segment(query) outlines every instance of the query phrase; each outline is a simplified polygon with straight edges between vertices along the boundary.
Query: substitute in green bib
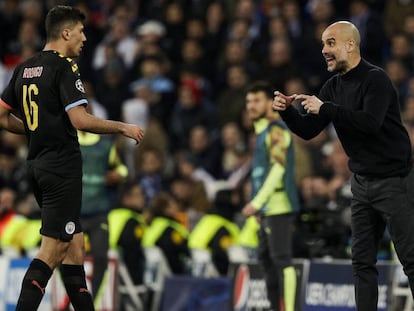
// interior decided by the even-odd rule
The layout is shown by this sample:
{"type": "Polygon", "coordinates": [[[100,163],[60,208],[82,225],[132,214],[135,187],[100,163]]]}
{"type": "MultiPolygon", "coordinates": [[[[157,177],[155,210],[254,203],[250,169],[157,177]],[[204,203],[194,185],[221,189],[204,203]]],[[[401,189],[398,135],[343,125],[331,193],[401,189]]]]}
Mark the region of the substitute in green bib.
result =
{"type": "Polygon", "coordinates": [[[264,270],[267,292],[273,310],[295,311],[296,284],[297,280],[295,268],[292,263],[292,239],[294,214],[299,208],[298,199],[294,175],[294,153],[291,133],[279,117],[277,113],[272,110],[273,96],[273,89],[268,83],[261,81],[253,84],[246,90],[246,106],[248,115],[254,121],[255,137],[255,143],[251,174],[252,188],[251,200],[244,207],[242,211],[245,217],[255,215],[260,219],[258,254],[259,261],[264,270]]]}

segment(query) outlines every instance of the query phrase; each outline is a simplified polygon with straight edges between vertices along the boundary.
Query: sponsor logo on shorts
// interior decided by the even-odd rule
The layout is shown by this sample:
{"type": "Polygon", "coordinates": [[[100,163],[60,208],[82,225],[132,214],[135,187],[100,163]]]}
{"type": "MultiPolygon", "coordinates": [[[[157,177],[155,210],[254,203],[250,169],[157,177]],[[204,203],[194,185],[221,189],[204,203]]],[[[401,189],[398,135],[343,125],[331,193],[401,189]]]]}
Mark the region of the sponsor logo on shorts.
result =
{"type": "Polygon", "coordinates": [[[73,234],[75,231],[75,223],[71,221],[69,222],[65,225],[65,232],[68,234],[73,234]]]}

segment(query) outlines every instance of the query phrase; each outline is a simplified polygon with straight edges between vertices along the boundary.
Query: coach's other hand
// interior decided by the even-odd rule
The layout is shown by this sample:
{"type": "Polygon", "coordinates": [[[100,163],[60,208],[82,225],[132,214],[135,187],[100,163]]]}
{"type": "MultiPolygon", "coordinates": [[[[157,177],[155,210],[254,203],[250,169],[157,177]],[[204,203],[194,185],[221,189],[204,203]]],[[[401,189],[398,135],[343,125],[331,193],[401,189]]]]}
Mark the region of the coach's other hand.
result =
{"type": "Polygon", "coordinates": [[[282,111],[286,110],[289,105],[295,100],[297,95],[295,94],[288,96],[278,91],[275,91],[274,94],[274,100],[272,105],[272,109],[276,111],[282,111]]]}

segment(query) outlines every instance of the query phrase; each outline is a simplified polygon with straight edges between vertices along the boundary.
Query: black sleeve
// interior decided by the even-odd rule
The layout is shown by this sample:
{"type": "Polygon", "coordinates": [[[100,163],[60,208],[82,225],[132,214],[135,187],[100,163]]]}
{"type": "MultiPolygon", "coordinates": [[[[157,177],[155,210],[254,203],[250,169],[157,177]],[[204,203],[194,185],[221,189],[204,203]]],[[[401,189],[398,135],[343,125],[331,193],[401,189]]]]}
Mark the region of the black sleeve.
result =
{"type": "Polygon", "coordinates": [[[301,114],[294,106],[290,106],[284,111],[280,111],[279,113],[283,120],[292,132],[304,139],[308,140],[313,138],[317,136],[331,121],[318,115],[310,114],[301,114]]]}
{"type": "Polygon", "coordinates": [[[87,101],[83,84],[81,80],[77,64],[73,60],[67,59],[67,61],[63,67],[60,76],[59,88],[60,96],[61,101],[66,111],[73,107],[80,105],[86,105],[87,101]]]}

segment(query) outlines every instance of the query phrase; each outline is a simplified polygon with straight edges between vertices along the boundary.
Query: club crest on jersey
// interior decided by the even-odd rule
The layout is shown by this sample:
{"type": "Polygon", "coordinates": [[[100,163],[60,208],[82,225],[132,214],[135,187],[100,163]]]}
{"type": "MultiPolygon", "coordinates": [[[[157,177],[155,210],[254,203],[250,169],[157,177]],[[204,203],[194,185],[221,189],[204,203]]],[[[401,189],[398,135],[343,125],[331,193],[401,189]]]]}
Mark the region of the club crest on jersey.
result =
{"type": "Polygon", "coordinates": [[[71,221],[70,220],[67,224],[66,222],[65,228],[65,232],[68,234],[73,234],[75,231],[75,223],[71,221]]]}
{"type": "Polygon", "coordinates": [[[85,91],[82,81],[79,79],[78,78],[75,82],[75,86],[80,92],[85,93],[85,91]]]}

